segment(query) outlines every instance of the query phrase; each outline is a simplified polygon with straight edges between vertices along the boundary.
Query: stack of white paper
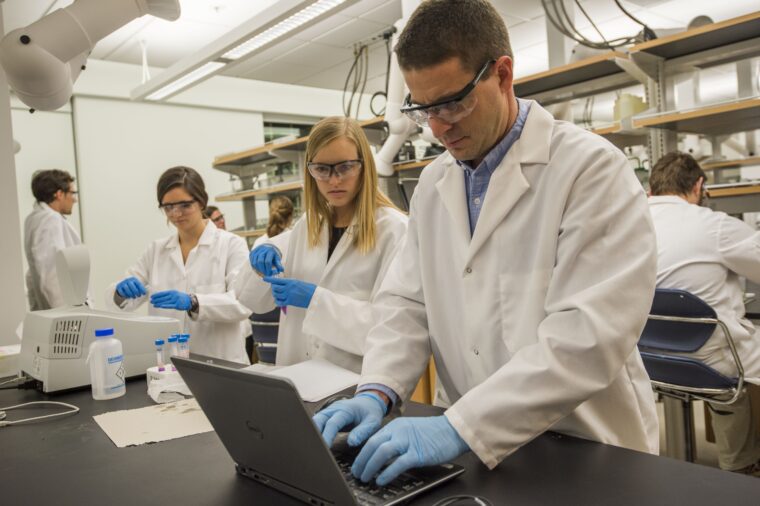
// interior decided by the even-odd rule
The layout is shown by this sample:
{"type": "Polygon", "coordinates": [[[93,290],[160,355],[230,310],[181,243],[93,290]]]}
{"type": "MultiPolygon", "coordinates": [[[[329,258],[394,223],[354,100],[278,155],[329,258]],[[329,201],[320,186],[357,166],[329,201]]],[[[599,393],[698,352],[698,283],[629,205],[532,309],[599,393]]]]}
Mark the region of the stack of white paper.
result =
{"type": "Polygon", "coordinates": [[[281,367],[264,366],[257,364],[245,368],[260,373],[291,379],[303,401],[310,402],[317,402],[357,384],[359,379],[359,375],[351,371],[342,368],[330,362],[319,359],[314,359],[289,366],[281,367]]]}

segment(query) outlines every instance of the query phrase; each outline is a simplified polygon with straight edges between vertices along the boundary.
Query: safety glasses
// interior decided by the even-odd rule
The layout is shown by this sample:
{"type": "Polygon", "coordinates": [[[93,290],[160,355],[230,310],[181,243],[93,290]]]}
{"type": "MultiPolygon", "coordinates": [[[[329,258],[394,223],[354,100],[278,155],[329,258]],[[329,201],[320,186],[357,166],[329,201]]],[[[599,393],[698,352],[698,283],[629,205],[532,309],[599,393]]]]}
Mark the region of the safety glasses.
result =
{"type": "Polygon", "coordinates": [[[316,180],[323,181],[328,181],[334,173],[340,181],[341,180],[352,176],[356,174],[362,166],[362,160],[355,159],[357,160],[346,160],[333,164],[315,163],[313,162],[307,163],[307,168],[309,172],[316,180]]]}
{"type": "Polygon", "coordinates": [[[163,210],[166,215],[169,215],[175,213],[185,214],[191,211],[195,202],[193,199],[188,201],[183,201],[171,203],[167,203],[159,205],[159,208],[163,210]]]}
{"type": "Polygon", "coordinates": [[[486,73],[488,68],[497,61],[492,59],[486,62],[475,76],[473,80],[457,93],[443,100],[427,105],[413,104],[411,100],[411,94],[407,95],[400,111],[420,126],[427,127],[431,116],[448,124],[457,122],[471,113],[477,104],[477,97],[471,93],[486,73]]]}

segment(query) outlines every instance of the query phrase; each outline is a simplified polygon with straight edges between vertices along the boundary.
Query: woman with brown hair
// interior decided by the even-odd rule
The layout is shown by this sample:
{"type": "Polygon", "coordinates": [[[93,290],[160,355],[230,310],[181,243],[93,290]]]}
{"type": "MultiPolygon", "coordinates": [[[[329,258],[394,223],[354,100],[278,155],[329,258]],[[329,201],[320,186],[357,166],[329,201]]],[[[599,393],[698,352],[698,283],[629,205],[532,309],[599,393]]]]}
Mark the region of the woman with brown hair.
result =
{"type": "Polygon", "coordinates": [[[249,363],[244,347],[244,340],[249,328],[247,321],[251,311],[237,300],[230,286],[241,267],[246,263],[247,247],[243,239],[217,227],[202,214],[208,200],[203,179],[195,170],[187,167],[174,167],[164,172],[158,181],[157,190],[158,206],[176,229],[175,233],[151,243],[135,265],[128,270],[125,279],[108,287],[107,302],[112,308],[131,311],[149,301],[149,314],[179,319],[185,332],[190,334],[192,352],[238,362],[249,363]]]}
{"type": "Polygon", "coordinates": [[[239,296],[242,302],[259,314],[279,306],[284,308],[280,323],[276,364],[286,365],[321,357],[349,370],[360,371],[366,336],[373,323],[371,301],[378,289],[399,243],[406,232],[407,219],[378,188],[378,179],[373,157],[366,135],[354,119],[342,117],[329,117],[316,124],[311,131],[306,151],[306,169],[304,179],[304,215],[285,238],[279,236],[254,248],[249,257],[251,268],[244,268],[241,274],[239,296]]]}

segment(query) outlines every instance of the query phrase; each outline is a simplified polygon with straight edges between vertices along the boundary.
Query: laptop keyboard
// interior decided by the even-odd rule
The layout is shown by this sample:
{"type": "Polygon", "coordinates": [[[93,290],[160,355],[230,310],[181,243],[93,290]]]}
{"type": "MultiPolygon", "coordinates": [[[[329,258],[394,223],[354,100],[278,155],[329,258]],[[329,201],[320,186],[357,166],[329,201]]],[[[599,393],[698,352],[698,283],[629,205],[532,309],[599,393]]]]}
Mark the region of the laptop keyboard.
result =
{"type": "Polygon", "coordinates": [[[418,489],[424,488],[426,483],[422,480],[413,476],[408,473],[403,473],[392,482],[384,487],[380,487],[373,483],[365,483],[355,478],[351,472],[351,467],[356,453],[351,454],[334,454],[339,467],[353,494],[357,503],[362,506],[377,506],[384,505],[401,498],[414,492],[418,489]]]}

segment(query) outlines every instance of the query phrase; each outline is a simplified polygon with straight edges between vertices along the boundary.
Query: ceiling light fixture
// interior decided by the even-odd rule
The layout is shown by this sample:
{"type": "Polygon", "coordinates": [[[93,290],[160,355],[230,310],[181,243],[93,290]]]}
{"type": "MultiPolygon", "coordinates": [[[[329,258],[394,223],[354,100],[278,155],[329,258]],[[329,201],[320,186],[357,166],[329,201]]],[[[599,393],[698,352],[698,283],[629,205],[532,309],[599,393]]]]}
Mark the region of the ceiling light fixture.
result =
{"type": "Polygon", "coordinates": [[[258,34],[224,54],[223,57],[232,60],[238,59],[275,40],[342,4],[346,0],[319,0],[300,11],[259,34],[258,34]]]}
{"type": "Polygon", "coordinates": [[[132,100],[164,100],[188,87],[242,62],[254,53],[274,44],[287,34],[293,34],[355,3],[360,0],[280,0],[273,5],[194,54],[176,63],[154,78],[132,90],[131,95],[132,100]]]}

